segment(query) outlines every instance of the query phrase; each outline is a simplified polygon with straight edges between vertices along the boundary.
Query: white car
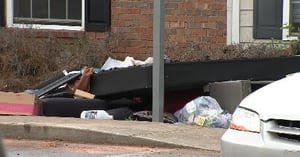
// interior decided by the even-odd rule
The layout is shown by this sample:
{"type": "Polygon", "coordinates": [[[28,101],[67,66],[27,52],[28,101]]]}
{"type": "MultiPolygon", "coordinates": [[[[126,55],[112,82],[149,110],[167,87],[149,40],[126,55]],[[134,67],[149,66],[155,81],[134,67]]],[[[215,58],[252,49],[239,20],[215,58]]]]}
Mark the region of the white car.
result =
{"type": "Polygon", "coordinates": [[[221,156],[224,157],[300,157],[300,73],[295,73],[261,88],[255,91],[242,100],[242,101],[234,112],[231,123],[229,128],[222,137],[221,142],[221,156]]]}

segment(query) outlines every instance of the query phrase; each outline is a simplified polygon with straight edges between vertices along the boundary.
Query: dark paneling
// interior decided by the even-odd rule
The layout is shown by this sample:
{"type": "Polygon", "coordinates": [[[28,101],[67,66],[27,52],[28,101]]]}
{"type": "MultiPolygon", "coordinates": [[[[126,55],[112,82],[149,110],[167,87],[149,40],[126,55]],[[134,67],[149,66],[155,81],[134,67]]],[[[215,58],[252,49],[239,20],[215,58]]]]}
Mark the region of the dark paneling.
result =
{"type": "Polygon", "coordinates": [[[86,14],[85,21],[86,19],[85,30],[88,31],[106,31],[110,28],[111,10],[111,1],[109,0],[86,0],[86,14]]]}
{"type": "Polygon", "coordinates": [[[283,0],[254,0],[254,34],[253,34],[255,39],[272,39],[270,38],[278,39],[282,39],[282,29],[281,29],[283,26],[282,22],[283,6],[283,0]]]}
{"type": "Polygon", "coordinates": [[[4,6],[4,0],[0,0],[0,26],[4,26],[4,9],[5,11],[4,6]]]}

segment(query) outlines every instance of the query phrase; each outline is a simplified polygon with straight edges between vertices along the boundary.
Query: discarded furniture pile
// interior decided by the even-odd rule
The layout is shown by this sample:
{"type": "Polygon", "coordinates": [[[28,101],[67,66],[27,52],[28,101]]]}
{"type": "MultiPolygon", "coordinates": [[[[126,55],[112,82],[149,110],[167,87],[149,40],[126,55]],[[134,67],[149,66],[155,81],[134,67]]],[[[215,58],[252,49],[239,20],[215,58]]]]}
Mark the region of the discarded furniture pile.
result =
{"type": "MultiPolygon", "coordinates": [[[[118,61],[109,57],[102,68],[95,68],[94,72],[90,77],[90,88],[88,92],[78,90],[73,93],[69,93],[63,90],[66,84],[73,81],[82,75],[82,69],[68,70],[43,82],[39,85],[28,90],[23,93],[9,93],[12,98],[8,98],[5,92],[0,93],[0,113],[28,115],[55,116],[67,117],[96,118],[101,116],[98,110],[103,110],[114,119],[119,120],[133,119],[138,120],[151,120],[152,96],[152,58],[142,61],[135,60],[131,57],[127,57],[124,61],[118,61]],[[83,115],[83,111],[92,111],[87,112],[83,115]],[[30,101],[24,101],[29,97],[30,101]],[[35,97],[30,96],[34,93],[35,97]]],[[[298,72],[300,68],[300,57],[295,56],[291,57],[266,58],[258,59],[250,59],[228,60],[188,62],[173,62],[169,60],[165,60],[165,99],[164,110],[165,112],[164,121],[171,123],[182,122],[204,126],[210,117],[203,115],[197,116],[193,113],[207,112],[198,110],[199,102],[200,98],[202,104],[208,104],[203,102],[212,98],[221,104],[219,109],[211,112],[214,117],[231,117],[226,113],[232,113],[242,98],[249,94],[253,91],[265,85],[281,78],[288,74],[298,72]]],[[[210,118],[210,122],[214,121],[210,118]]]]}

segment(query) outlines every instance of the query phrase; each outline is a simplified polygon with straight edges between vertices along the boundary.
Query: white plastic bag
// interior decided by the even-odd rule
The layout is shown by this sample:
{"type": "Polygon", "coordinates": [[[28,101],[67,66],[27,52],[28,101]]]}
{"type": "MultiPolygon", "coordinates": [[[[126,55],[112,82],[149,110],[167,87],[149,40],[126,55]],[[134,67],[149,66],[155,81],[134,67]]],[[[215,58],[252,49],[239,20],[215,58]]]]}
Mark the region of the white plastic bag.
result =
{"type": "Polygon", "coordinates": [[[80,118],[85,119],[96,119],[109,120],[113,120],[113,116],[108,114],[106,111],[102,110],[88,110],[86,111],[82,111],[80,118]]]}
{"type": "Polygon", "coordinates": [[[231,116],[224,112],[218,103],[215,99],[209,96],[201,96],[189,102],[181,109],[175,112],[174,114],[178,120],[180,122],[193,125],[197,125],[207,127],[217,127],[226,128],[228,125],[231,116]]]}

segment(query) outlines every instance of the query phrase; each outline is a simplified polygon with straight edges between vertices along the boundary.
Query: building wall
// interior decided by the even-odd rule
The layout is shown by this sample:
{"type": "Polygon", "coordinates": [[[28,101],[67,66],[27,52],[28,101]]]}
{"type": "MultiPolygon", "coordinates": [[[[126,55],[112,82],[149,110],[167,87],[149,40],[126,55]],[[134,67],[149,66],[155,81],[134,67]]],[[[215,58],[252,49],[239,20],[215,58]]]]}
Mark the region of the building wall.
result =
{"type": "Polygon", "coordinates": [[[253,38],[253,25],[254,27],[253,19],[254,7],[253,0],[240,0],[240,31],[239,29],[240,33],[240,42],[238,43],[245,44],[256,43],[269,42],[269,40],[258,40],[253,38]]]}
{"type": "MultiPolygon", "coordinates": [[[[171,51],[172,47],[177,47],[181,49],[197,44],[211,44],[215,46],[223,46],[226,42],[226,0],[166,0],[166,14],[165,21],[166,35],[165,37],[166,41],[166,49],[171,51]]],[[[120,32],[123,39],[119,48],[115,53],[124,54],[129,54],[136,53],[148,56],[152,54],[152,20],[153,16],[152,11],[152,0],[112,0],[112,32],[120,32]]]]}
{"type": "MultiPolygon", "coordinates": [[[[165,34],[165,43],[166,51],[172,51],[175,47],[183,50],[194,45],[210,45],[214,47],[224,46],[226,43],[226,0],[166,0],[165,34]]],[[[40,36],[47,36],[50,34],[63,38],[77,38],[86,35],[93,40],[102,40],[109,39],[108,41],[114,43],[113,53],[121,57],[129,55],[142,59],[152,55],[152,20],[153,16],[152,12],[153,8],[153,0],[112,0],[111,17],[111,30],[107,32],[85,32],[63,31],[51,31],[47,30],[39,31],[40,36]]]]}
{"type": "Polygon", "coordinates": [[[243,43],[252,42],[254,41],[253,36],[253,0],[241,0],[240,3],[240,42],[243,43]]]}

